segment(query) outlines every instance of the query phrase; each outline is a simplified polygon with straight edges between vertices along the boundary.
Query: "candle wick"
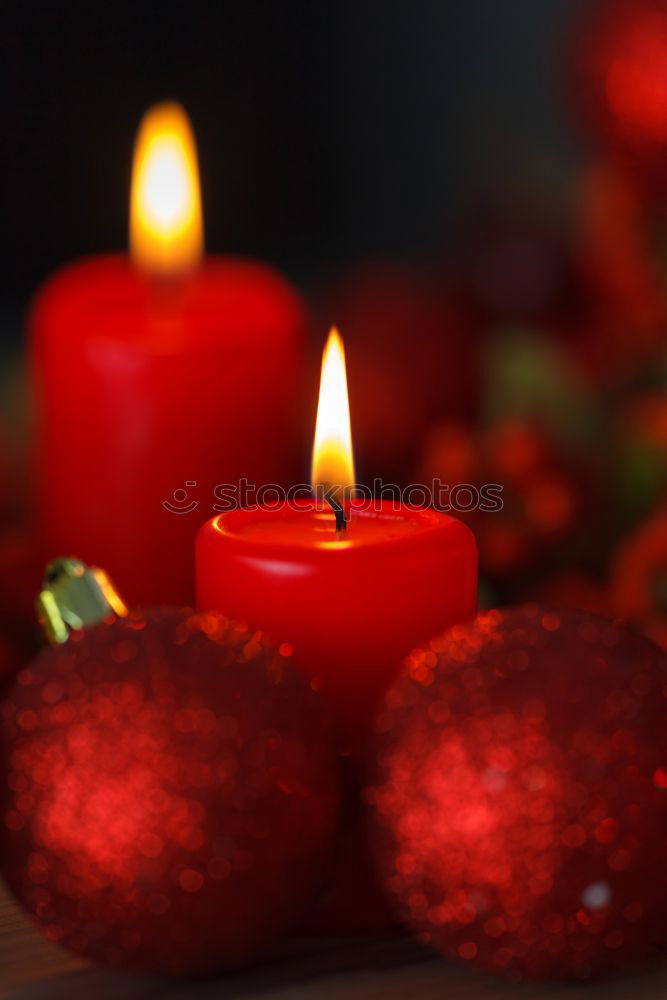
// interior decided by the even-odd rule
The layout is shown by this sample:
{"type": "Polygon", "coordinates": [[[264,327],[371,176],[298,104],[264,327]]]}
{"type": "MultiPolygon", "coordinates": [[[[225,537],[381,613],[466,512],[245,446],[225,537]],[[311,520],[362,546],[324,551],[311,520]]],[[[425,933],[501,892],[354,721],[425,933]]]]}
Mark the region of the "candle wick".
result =
{"type": "Polygon", "coordinates": [[[347,521],[344,509],[338,500],[333,496],[326,495],[326,498],[334,512],[335,520],[336,534],[341,533],[345,531],[347,527],[347,521]]]}
{"type": "Polygon", "coordinates": [[[331,508],[335,516],[335,526],[336,534],[340,534],[346,531],[347,527],[347,520],[344,508],[338,499],[336,493],[337,488],[328,483],[322,484],[322,495],[331,508]]]}

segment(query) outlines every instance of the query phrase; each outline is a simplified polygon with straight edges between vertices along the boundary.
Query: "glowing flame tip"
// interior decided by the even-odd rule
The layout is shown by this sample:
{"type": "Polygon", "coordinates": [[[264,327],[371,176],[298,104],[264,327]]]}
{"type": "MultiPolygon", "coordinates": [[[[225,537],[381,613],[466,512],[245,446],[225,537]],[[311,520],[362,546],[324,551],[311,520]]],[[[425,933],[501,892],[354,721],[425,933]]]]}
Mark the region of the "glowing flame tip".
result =
{"type": "Polygon", "coordinates": [[[200,259],[203,249],[203,230],[197,156],[194,136],[187,114],[178,103],[166,102],[154,106],[145,114],[140,124],[135,145],[133,164],[130,211],[130,248],[135,264],[151,274],[174,275],[193,269],[200,259]]]}
{"type": "Polygon", "coordinates": [[[338,330],[334,326],[330,332],[323,355],[315,435],[313,449],[311,481],[314,486],[326,484],[341,488],[353,485],[355,480],[350,417],[344,346],[338,330]]]}

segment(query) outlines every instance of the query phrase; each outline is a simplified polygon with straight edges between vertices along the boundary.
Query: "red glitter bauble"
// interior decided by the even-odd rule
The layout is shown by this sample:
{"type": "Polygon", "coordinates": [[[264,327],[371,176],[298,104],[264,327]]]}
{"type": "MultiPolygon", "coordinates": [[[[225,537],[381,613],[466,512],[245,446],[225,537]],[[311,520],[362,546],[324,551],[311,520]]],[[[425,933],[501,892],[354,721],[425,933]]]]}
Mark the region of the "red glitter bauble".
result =
{"type": "Polygon", "coordinates": [[[46,650],[21,672],[3,708],[7,767],[0,850],[2,872],[13,891],[34,916],[47,937],[98,963],[176,975],[203,975],[241,964],[265,951],[298,921],[315,897],[333,849],[340,798],[340,779],[328,723],[319,699],[291,664],[291,651],[217,615],[166,609],[135,614],[72,636],[64,646],[46,650]]]}
{"type": "Polygon", "coordinates": [[[411,655],[378,714],[371,750],[371,777],[364,794],[370,805],[374,851],[381,878],[400,915],[433,948],[513,979],[584,978],[651,955],[667,937],[667,680],[666,657],[653,643],[610,621],[586,614],[526,606],[482,614],[470,625],[458,626],[411,655]]]}

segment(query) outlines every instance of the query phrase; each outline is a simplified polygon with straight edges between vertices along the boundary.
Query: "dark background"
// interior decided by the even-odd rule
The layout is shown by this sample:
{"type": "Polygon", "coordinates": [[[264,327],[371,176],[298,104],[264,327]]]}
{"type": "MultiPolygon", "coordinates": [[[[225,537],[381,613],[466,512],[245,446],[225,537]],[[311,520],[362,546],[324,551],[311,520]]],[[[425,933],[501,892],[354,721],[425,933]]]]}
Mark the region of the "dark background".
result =
{"type": "Polygon", "coordinates": [[[191,116],[198,140],[208,249],[267,257],[303,281],[375,256],[425,258],[444,253],[455,256],[464,227],[495,203],[518,199],[556,228],[565,217],[575,154],[564,51],[579,12],[589,6],[581,0],[339,0],[335,3],[182,0],[48,3],[31,0],[4,8],[2,54],[3,209],[0,291],[5,307],[20,308],[39,281],[58,264],[80,255],[125,246],[132,143],[139,118],[151,103],[167,98],[181,100],[191,116]]]}

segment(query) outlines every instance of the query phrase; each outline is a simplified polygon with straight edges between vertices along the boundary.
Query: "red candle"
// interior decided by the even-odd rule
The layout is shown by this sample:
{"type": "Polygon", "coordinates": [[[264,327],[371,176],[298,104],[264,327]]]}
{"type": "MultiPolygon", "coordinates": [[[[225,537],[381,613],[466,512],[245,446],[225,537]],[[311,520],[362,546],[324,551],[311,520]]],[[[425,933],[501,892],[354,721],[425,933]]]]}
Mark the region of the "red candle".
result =
{"type": "Polygon", "coordinates": [[[178,105],[159,105],[147,114],[140,128],[135,155],[131,203],[131,257],[119,255],[89,259],[67,267],[48,282],[37,297],[31,321],[33,373],[37,408],[37,504],[44,559],[69,553],[104,567],[132,603],[190,604],[194,598],[192,551],[196,529],[215,507],[214,489],[221,484],[282,482],[290,469],[286,446],[304,325],[302,302],[283,278],[265,266],[241,260],[209,256],[202,260],[202,223],[194,139],[184,112],[178,105]]]}
{"type": "MultiPolygon", "coordinates": [[[[218,609],[292,644],[302,667],[332,704],[351,748],[358,746],[375,703],[411,648],[453,624],[472,618],[476,611],[477,558],[474,538],[464,523],[435,511],[356,498],[343,505],[349,519],[345,530],[336,532],[336,516],[318,502],[304,499],[270,509],[236,510],[215,517],[203,526],[197,538],[196,556],[198,603],[203,610],[218,609]]],[[[323,364],[313,466],[313,482],[348,486],[354,482],[343,350],[335,333],[331,336],[323,364]]]]}

